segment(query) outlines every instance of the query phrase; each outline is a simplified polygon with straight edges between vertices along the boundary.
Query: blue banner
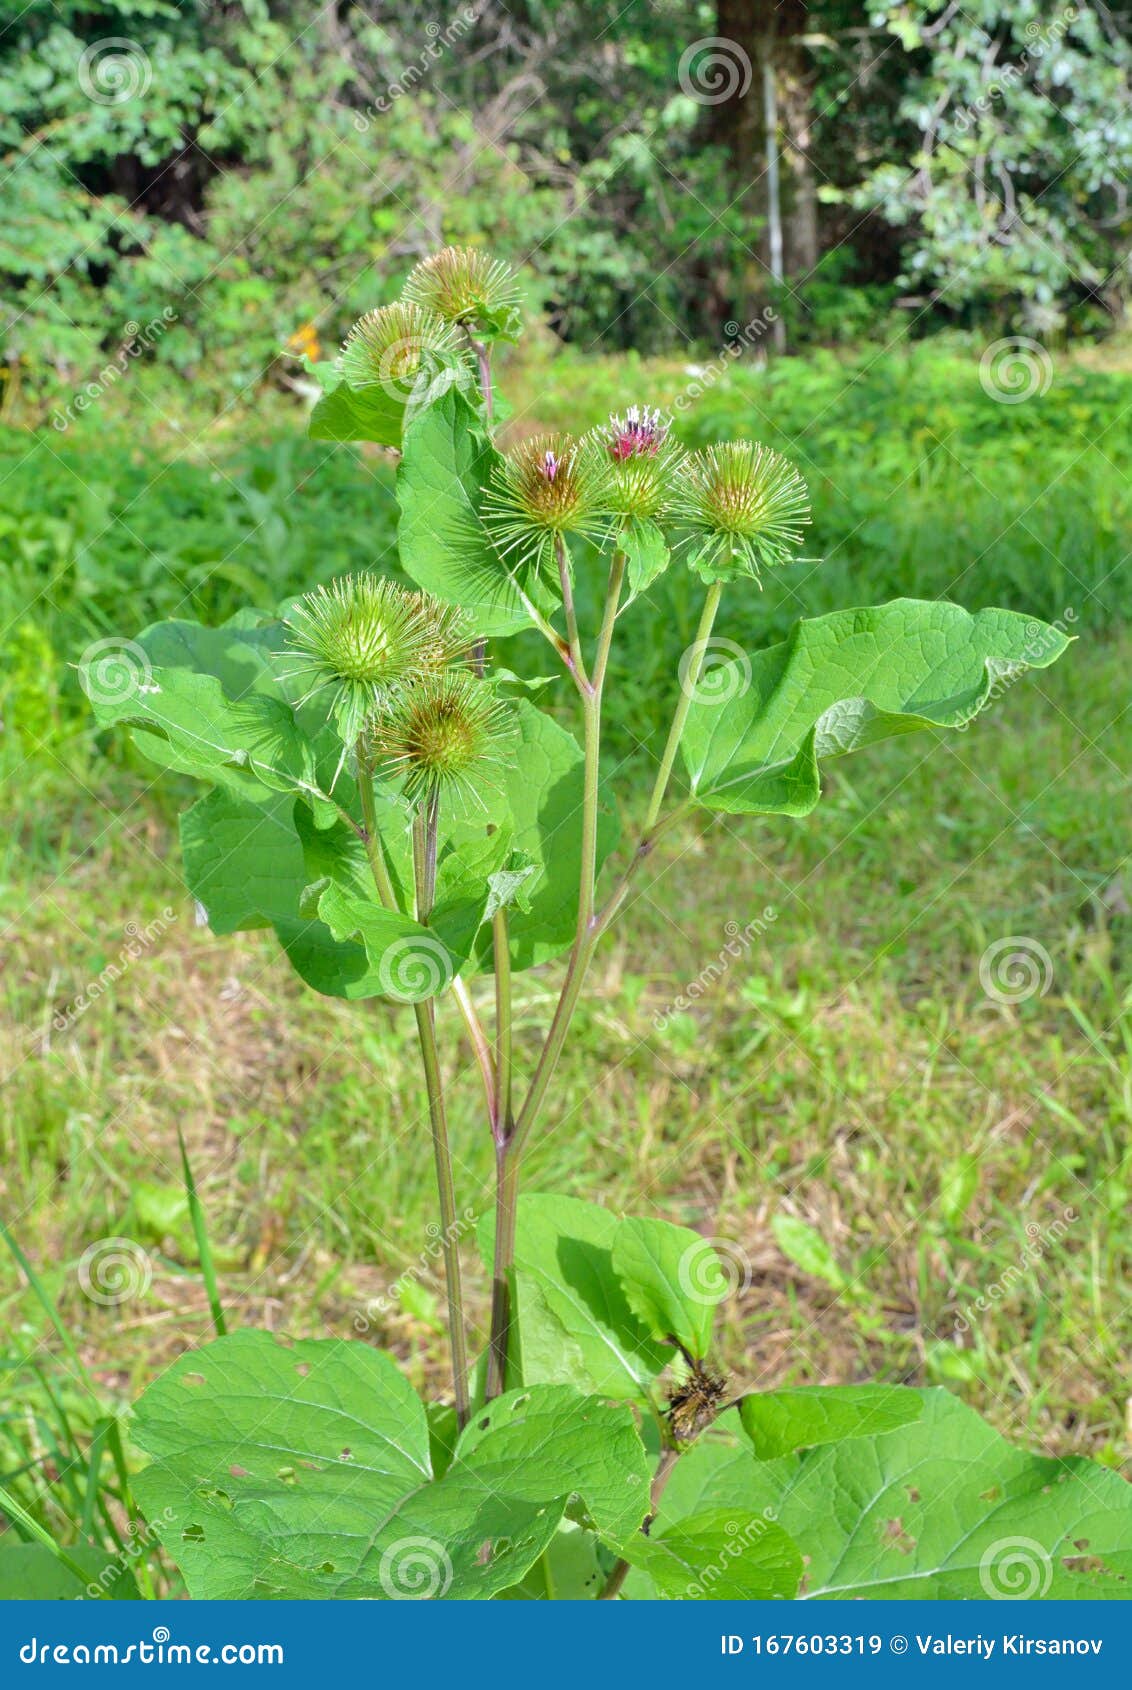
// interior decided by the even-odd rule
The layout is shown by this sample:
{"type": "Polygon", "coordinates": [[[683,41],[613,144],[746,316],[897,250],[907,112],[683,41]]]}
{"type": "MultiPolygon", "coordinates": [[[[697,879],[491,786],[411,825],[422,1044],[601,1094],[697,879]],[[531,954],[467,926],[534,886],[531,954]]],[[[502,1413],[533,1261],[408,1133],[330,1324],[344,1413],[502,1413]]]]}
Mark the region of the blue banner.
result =
{"type": "Polygon", "coordinates": [[[834,1685],[917,1686],[924,1682],[1127,1684],[1132,1653],[1132,1608],[1121,1602],[1000,1602],[675,1603],[671,1602],[551,1603],[419,1603],[221,1602],[144,1603],[0,1602],[0,1684],[18,1686],[64,1675],[72,1682],[110,1682],[133,1676],[174,1682],[200,1671],[223,1685],[223,1668],[277,1685],[319,1683],[328,1671],[340,1685],[434,1681],[468,1690],[517,1686],[666,1686],[834,1685]]]}

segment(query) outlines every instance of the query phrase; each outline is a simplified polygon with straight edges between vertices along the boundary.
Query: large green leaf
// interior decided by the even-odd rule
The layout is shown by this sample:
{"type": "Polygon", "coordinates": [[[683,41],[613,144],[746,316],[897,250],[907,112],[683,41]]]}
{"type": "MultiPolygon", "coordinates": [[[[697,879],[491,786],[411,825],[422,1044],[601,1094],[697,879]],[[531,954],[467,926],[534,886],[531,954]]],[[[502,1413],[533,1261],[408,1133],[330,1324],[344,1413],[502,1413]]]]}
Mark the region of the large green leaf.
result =
{"type": "Polygon", "coordinates": [[[797,1546],[776,1522],[765,1516],[734,1508],[716,1508],[691,1516],[659,1530],[655,1526],[647,1536],[639,1534],[618,1546],[622,1558],[646,1575],[649,1585],[639,1578],[632,1593],[639,1598],[649,1594],[672,1599],[749,1600],[792,1599],[797,1593],[804,1565],[797,1546]]]}
{"type": "Polygon", "coordinates": [[[767,1460],[790,1454],[798,1450],[852,1438],[874,1436],[919,1418],[923,1409],[923,1393],[902,1386],[862,1385],[794,1388],[749,1394],[739,1405],[740,1421],[752,1443],[757,1458],[767,1460]]]}
{"type": "MultiPolygon", "coordinates": [[[[326,995],[355,999],[385,997],[396,1002],[412,1002],[444,990],[462,965],[480,917],[462,906],[449,909],[445,928],[430,929],[403,915],[383,911],[370,887],[368,866],[353,834],[342,823],[323,831],[314,828],[304,804],[286,797],[273,797],[263,804],[252,803],[217,787],[181,817],[181,838],[186,884],[205,909],[213,932],[225,933],[271,925],[293,967],[310,986],[326,995]]],[[[480,891],[480,914],[490,891],[485,882],[480,891]]]]}
{"type": "Polygon", "coordinates": [[[617,1539],[635,1532],[648,1513],[651,1468],[629,1407],[581,1395],[569,1385],[545,1385],[509,1391],[477,1414],[458,1440],[457,1457],[489,1487],[530,1502],[575,1493],[581,1497],[597,1530],[617,1539]]]}
{"type": "MultiPolygon", "coordinates": [[[[566,1197],[527,1195],[519,1199],[514,1271],[517,1320],[521,1343],[521,1378],[524,1385],[567,1380],[580,1390],[618,1399],[646,1399],[652,1381],[673,1359],[672,1347],[657,1343],[630,1306],[613,1262],[613,1248],[620,1221],[616,1215],[597,1205],[566,1197]]],[[[493,1218],[486,1216],[480,1227],[481,1248],[490,1263],[493,1237],[493,1218]]]]}
{"type": "Polygon", "coordinates": [[[467,385],[472,375],[465,359],[435,357],[425,352],[418,372],[410,379],[390,379],[351,383],[333,362],[315,365],[313,371],[324,390],[311,412],[308,429],[311,439],[338,442],[369,442],[392,448],[401,447],[403,434],[411,425],[414,418],[454,386],[467,385]]]}
{"type": "Polygon", "coordinates": [[[695,1359],[705,1359],[710,1351],[715,1306],[728,1294],[729,1284],[711,1244],[692,1230],[649,1218],[627,1218],[620,1223],[613,1238],[612,1263],[630,1305],[654,1339],[677,1338],[695,1359]]]}
{"type": "Polygon", "coordinates": [[[262,800],[273,790],[303,794],[328,821],[335,814],[331,798],[319,788],[314,749],[298,728],[289,705],[255,690],[238,699],[229,699],[217,677],[192,671],[154,668],[141,685],[123,697],[89,692],[95,715],[101,726],[130,725],[140,749],[155,763],[226,787],[243,797],[262,800]]]}
{"type": "Polygon", "coordinates": [[[132,1600],[140,1597],[132,1571],[124,1557],[84,1545],[72,1546],[67,1556],[85,1575],[82,1579],[45,1544],[5,1541],[0,1544],[0,1600],[38,1601],[43,1600],[132,1600]]]}
{"type": "Polygon", "coordinates": [[[1028,668],[1048,667],[1067,647],[1069,639],[1053,627],[1009,611],[988,608],[973,615],[954,604],[903,599],[877,608],[849,610],[798,623],[787,641],[714,668],[710,693],[693,700],[681,740],[681,752],[693,794],[705,807],[728,812],[807,814],[820,798],[819,757],[839,755],[884,738],[922,728],[965,725],[988,703],[994,688],[1028,668]]]}
{"type": "Polygon", "coordinates": [[[554,1537],[571,1496],[578,1494],[594,1518],[619,1534],[639,1523],[648,1505],[646,1463],[628,1412],[561,1389],[528,1390],[499,1399],[462,1433],[442,1478],[433,1476],[426,1410],[391,1359],[362,1343],[315,1339],[286,1345],[265,1333],[241,1332],[182,1358],[145,1393],[136,1409],[136,1440],[153,1459],[136,1479],[136,1492],[182,1571],[193,1598],[485,1598],[517,1585],[554,1537]]]}
{"type": "MultiPolygon", "coordinates": [[[[523,900],[511,910],[508,927],[512,966],[516,969],[530,968],[557,956],[572,943],[576,926],[581,858],[580,826],[584,781],[584,756],[573,735],[526,699],[514,702],[518,729],[500,777],[511,824],[510,844],[530,874],[523,884],[523,900]]],[[[611,803],[603,802],[598,821],[598,867],[617,848],[620,821],[611,803]]],[[[491,932],[485,927],[476,946],[476,960],[481,969],[491,967],[491,932]]]]}
{"type": "Polygon", "coordinates": [[[661,1530],[709,1507],[742,1507],[759,1514],[768,1507],[808,1560],[803,1595],[812,1598],[978,1599],[997,1596],[1127,1599],[1132,1583],[1132,1490],[1117,1475],[1080,1458],[1049,1459],[1013,1447],[962,1402],[941,1390],[924,1391],[921,1418],[874,1437],[857,1437],[777,1460],[756,1461],[746,1445],[729,1446],[714,1435],[701,1440],[682,1456],[663,1497],[658,1524],[661,1530]]]}
{"type": "Polygon", "coordinates": [[[400,562],[413,581],[435,596],[467,610],[476,636],[501,636],[531,625],[531,619],[506,565],[494,545],[481,518],[482,497],[498,458],[470,402],[454,389],[419,414],[407,428],[397,478],[397,494],[401,513],[398,532],[400,562]]]}

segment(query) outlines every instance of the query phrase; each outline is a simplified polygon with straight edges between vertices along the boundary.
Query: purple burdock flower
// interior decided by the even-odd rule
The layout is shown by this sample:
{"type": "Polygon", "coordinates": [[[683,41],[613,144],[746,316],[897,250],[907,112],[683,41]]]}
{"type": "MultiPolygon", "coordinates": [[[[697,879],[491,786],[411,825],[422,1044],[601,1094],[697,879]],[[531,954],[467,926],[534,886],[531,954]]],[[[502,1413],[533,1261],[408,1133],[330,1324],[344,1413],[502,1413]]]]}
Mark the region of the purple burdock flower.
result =
{"type": "Polygon", "coordinates": [[[667,439],[669,424],[662,420],[659,410],[635,406],[630,406],[623,417],[611,416],[609,426],[609,452],[616,463],[636,457],[654,457],[667,439]]]}

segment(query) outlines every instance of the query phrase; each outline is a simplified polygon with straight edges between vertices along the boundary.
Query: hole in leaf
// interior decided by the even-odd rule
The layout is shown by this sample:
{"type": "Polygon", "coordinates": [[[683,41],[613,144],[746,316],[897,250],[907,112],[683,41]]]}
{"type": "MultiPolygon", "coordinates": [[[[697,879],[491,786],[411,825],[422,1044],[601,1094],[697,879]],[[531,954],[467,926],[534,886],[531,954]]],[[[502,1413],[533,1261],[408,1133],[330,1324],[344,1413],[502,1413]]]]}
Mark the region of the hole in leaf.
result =
{"type": "Polygon", "coordinates": [[[321,1564],[320,1571],[325,1574],[333,1574],[336,1570],[335,1564],[328,1561],[321,1564]]]}
{"type": "Polygon", "coordinates": [[[1074,1540],[1074,1547],[1081,1552],[1087,1551],[1090,1547],[1089,1540],[1085,1538],[1074,1540]]]}
{"type": "Polygon", "coordinates": [[[229,1466],[229,1475],[234,1478],[240,1478],[248,1476],[248,1471],[241,1466],[235,1465],[229,1466]]]}
{"type": "Polygon", "coordinates": [[[993,1485],[980,1494],[980,1500],[987,1502],[993,1502],[999,1500],[1001,1493],[1001,1488],[997,1485],[993,1485]]]}
{"type": "Polygon", "coordinates": [[[285,1466],[277,1470],[276,1478],[285,1484],[292,1485],[297,1484],[297,1477],[293,1467],[285,1466]]]}
{"type": "Polygon", "coordinates": [[[476,1566],[487,1566],[490,1562],[492,1558],[492,1541],[489,1539],[484,1541],[477,1551],[475,1557],[476,1566]]]}
{"type": "Polygon", "coordinates": [[[919,1490],[913,1486],[908,1486],[906,1489],[910,1503],[915,1504],[919,1502],[921,1498],[919,1490]]]}
{"type": "Polygon", "coordinates": [[[272,1335],[277,1346],[290,1349],[294,1347],[294,1340],[289,1335],[282,1333],[276,1333],[272,1335]]]}
{"type": "Polygon", "coordinates": [[[301,1377],[305,1377],[309,1375],[310,1367],[308,1363],[302,1362],[296,1365],[296,1373],[301,1377]]]}
{"type": "Polygon", "coordinates": [[[351,1449],[348,1446],[343,1448],[340,1454],[340,1459],[344,1461],[351,1461],[353,1458],[351,1449]]]}
{"type": "Polygon", "coordinates": [[[196,1386],[204,1385],[206,1382],[205,1376],[197,1372],[189,1372],[182,1375],[182,1382],[189,1385],[196,1386]]]}
{"type": "Polygon", "coordinates": [[[233,1506],[231,1498],[227,1492],[217,1487],[201,1486],[196,1489],[196,1494],[199,1499],[207,1503],[217,1504],[230,1510],[233,1506]]]}
{"type": "Polygon", "coordinates": [[[205,1536],[203,1528],[198,1524],[194,1524],[185,1528],[182,1533],[182,1540],[187,1542],[200,1543],[205,1540],[205,1536]]]}
{"type": "Polygon", "coordinates": [[[298,1461],[298,1466],[311,1471],[320,1472],[324,1470],[323,1464],[304,1458],[298,1461]]]}

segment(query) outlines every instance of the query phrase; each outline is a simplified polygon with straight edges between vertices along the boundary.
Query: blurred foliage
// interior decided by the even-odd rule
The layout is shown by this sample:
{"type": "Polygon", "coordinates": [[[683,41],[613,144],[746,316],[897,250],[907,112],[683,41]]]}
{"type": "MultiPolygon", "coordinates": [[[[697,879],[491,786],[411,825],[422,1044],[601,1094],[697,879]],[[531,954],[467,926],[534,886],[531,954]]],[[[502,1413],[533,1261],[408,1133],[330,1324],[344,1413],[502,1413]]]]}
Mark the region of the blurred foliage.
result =
{"type": "Polygon", "coordinates": [[[941,7],[910,0],[862,11],[839,0],[806,7],[605,0],[483,0],[426,20],[410,0],[311,7],[278,0],[0,0],[0,159],[7,211],[0,230],[4,414],[11,418],[85,381],[106,386],[107,359],[163,365],[217,407],[304,380],[298,353],[331,349],[360,311],[393,294],[409,265],[443,239],[487,244],[523,266],[529,296],[558,337],[579,346],[661,351],[692,344],[714,347],[761,303],[776,300],[791,344],[852,342],[884,325],[898,301],[920,330],[947,321],[1004,323],[1036,331],[1105,325],[1123,309],[1128,228],[1126,186],[1132,131],[1127,95],[1130,19],[1126,8],[1016,0],[941,7]],[[760,61],[771,52],[779,89],[788,272],[783,288],[768,283],[760,61]],[[723,34],[737,75],[731,99],[704,98],[690,46],[723,34]],[[803,224],[806,196],[817,202],[813,264],[803,224]]]}

